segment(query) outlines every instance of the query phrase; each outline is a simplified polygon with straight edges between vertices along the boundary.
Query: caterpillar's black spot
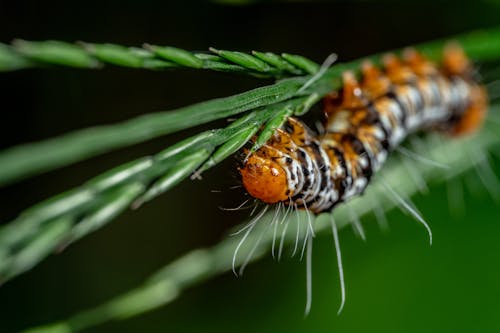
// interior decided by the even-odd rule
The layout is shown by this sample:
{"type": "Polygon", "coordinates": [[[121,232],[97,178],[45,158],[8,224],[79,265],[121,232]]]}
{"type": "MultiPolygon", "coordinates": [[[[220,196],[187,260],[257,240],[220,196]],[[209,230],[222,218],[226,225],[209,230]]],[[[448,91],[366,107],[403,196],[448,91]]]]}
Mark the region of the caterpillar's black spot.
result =
{"type": "Polygon", "coordinates": [[[292,126],[289,122],[285,122],[283,126],[284,131],[289,134],[293,134],[294,133],[294,129],[293,124],[292,126]]]}

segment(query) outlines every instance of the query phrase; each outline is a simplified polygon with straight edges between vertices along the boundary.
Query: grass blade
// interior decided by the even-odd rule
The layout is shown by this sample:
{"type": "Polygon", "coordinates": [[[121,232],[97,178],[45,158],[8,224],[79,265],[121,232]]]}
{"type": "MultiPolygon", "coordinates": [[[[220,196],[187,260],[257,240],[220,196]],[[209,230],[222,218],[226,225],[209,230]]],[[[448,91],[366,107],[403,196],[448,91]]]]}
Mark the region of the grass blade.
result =
{"type": "Polygon", "coordinates": [[[101,126],[81,130],[40,142],[16,146],[0,152],[0,186],[5,185],[26,177],[31,176],[85,159],[111,150],[145,141],[160,136],[215,120],[232,116],[252,109],[290,99],[303,83],[303,78],[286,80],[274,85],[258,88],[241,94],[209,101],[167,112],[162,112],[141,116],[115,125],[101,126]]]}

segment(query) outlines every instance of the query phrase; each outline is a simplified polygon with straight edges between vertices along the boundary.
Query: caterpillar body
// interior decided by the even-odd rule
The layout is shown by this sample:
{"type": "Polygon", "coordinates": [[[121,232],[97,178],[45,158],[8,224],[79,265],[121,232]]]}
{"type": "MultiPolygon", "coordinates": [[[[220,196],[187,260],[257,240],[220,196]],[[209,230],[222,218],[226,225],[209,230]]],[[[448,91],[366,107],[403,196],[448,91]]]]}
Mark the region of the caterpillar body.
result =
{"type": "Polygon", "coordinates": [[[368,62],[363,63],[359,83],[352,72],[344,72],[343,77],[343,89],[333,92],[323,99],[326,132],[317,136],[300,121],[290,117],[281,128],[277,129],[271,139],[257,151],[249,155],[240,171],[244,187],[251,196],[269,204],[282,203],[308,209],[315,213],[329,211],[338,204],[363,193],[372,177],[385,162],[390,152],[394,149],[409,135],[417,131],[436,130],[455,135],[468,133],[478,128],[486,114],[488,100],[486,90],[475,77],[473,67],[461,48],[453,43],[444,48],[441,65],[435,64],[413,49],[407,49],[400,58],[390,53],[383,58],[383,67],[379,68],[368,62]]]}

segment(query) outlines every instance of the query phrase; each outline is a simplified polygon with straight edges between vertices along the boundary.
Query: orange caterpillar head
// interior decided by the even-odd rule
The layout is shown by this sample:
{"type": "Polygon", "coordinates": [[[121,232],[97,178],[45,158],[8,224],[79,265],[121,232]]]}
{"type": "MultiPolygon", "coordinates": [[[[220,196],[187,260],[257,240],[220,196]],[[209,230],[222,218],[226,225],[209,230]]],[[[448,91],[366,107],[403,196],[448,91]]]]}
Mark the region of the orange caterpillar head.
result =
{"type": "Polygon", "coordinates": [[[239,170],[242,176],[242,181],[244,186],[250,195],[265,202],[270,204],[280,202],[288,199],[287,191],[288,192],[287,176],[285,170],[277,163],[268,158],[264,158],[260,157],[255,154],[251,154],[244,166],[244,167],[239,170]]]}

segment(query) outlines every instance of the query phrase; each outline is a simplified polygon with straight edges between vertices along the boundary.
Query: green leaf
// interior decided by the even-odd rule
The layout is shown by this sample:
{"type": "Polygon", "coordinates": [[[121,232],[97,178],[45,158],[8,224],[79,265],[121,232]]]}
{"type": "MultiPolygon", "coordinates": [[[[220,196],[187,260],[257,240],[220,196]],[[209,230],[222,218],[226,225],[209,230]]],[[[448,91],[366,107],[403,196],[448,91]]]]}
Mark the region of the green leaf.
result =
{"type": "Polygon", "coordinates": [[[314,105],[321,100],[322,96],[320,94],[314,93],[310,95],[303,101],[303,103],[296,107],[294,111],[294,115],[297,116],[301,116],[307,113],[310,109],[314,105]]]}
{"type": "Polygon", "coordinates": [[[202,68],[204,62],[198,58],[191,53],[187,51],[178,48],[170,47],[164,47],[146,44],[145,47],[150,50],[156,55],[162,58],[187,67],[198,68],[202,68]]]}
{"type": "Polygon", "coordinates": [[[34,65],[32,62],[16,53],[10,46],[0,43],[0,72],[5,71],[10,71],[24,68],[29,67],[34,65]]]}
{"type": "Polygon", "coordinates": [[[280,128],[285,121],[290,117],[293,112],[293,108],[289,106],[285,106],[283,109],[275,113],[273,117],[266,123],[249,152],[255,152],[267,142],[271,137],[275,133],[276,129],[280,128]]]}
{"type": "Polygon", "coordinates": [[[65,232],[69,230],[73,222],[72,218],[66,216],[52,221],[44,226],[40,231],[33,235],[33,239],[21,249],[17,255],[9,260],[0,262],[0,281],[5,280],[13,276],[30,269],[43,258],[47,256],[53,249],[54,240],[62,241],[65,232]]]}
{"type": "Polygon", "coordinates": [[[279,56],[275,54],[270,52],[266,52],[266,53],[256,51],[252,51],[252,54],[256,57],[265,62],[281,70],[289,72],[293,74],[298,75],[304,74],[304,72],[303,72],[289,63],[279,56]]]}
{"type": "Polygon", "coordinates": [[[272,69],[264,62],[257,58],[245,53],[233,51],[219,50],[214,48],[210,48],[210,50],[220,56],[244,67],[254,70],[258,72],[267,72],[272,69]]]}
{"type": "Polygon", "coordinates": [[[216,165],[242,148],[255,134],[259,128],[259,123],[254,125],[249,125],[248,128],[242,130],[235,135],[218,148],[214,153],[196,172],[201,174],[201,173],[216,165]]]}
{"type": "Polygon", "coordinates": [[[190,154],[178,162],[163,176],[159,180],[152,184],[146,192],[135,201],[134,206],[136,208],[146,202],[167,191],[192,173],[209,157],[213,150],[208,150],[203,148],[190,154]]]}
{"type": "Polygon", "coordinates": [[[95,68],[101,64],[82,48],[76,45],[66,43],[57,41],[49,41],[35,42],[20,40],[15,40],[13,43],[13,47],[19,52],[20,52],[30,60],[51,64],[84,68],[95,68]]]}
{"type": "Polygon", "coordinates": [[[133,200],[144,191],[145,187],[142,183],[130,183],[114,190],[109,193],[105,194],[101,200],[102,204],[93,212],[80,221],[75,226],[64,238],[64,246],[65,246],[100,228],[110,221],[119,214],[129,207],[133,200]]]}
{"type": "Polygon", "coordinates": [[[314,74],[319,70],[320,66],[316,63],[304,57],[296,55],[286,54],[288,53],[284,53],[283,52],[282,57],[292,64],[310,74],[314,74]]]}
{"type": "Polygon", "coordinates": [[[131,52],[129,48],[118,45],[112,44],[95,44],[85,43],[84,46],[87,51],[96,58],[101,61],[104,62],[120,66],[132,67],[133,68],[139,68],[143,66],[144,61],[143,57],[139,56],[137,53],[131,52]]]}
{"type": "Polygon", "coordinates": [[[153,165],[153,161],[151,157],[145,157],[123,164],[104,173],[88,181],[84,186],[91,188],[95,191],[100,191],[111,188],[144,172],[148,169],[153,165]]]}

